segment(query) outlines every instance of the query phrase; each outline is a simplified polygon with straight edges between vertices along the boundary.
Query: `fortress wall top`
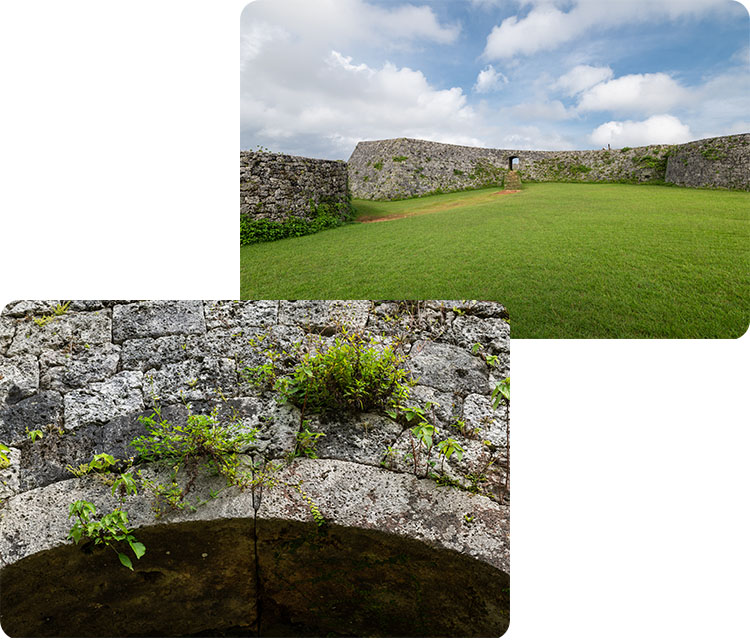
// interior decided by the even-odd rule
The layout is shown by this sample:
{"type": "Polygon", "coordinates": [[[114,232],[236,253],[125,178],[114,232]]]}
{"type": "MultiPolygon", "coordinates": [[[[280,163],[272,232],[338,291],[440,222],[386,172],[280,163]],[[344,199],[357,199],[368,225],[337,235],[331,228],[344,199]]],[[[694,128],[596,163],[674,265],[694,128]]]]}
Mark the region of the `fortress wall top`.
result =
{"type": "Polygon", "coordinates": [[[546,151],[479,148],[403,138],[361,142],[356,147],[348,163],[350,187],[354,196],[369,199],[393,199],[486,186],[501,186],[509,168],[517,168],[523,180],[575,182],[632,182],[641,183],[667,180],[686,186],[706,186],[741,189],[748,189],[750,159],[748,155],[750,133],[682,145],[653,145],[612,150],[546,151]],[[681,172],[676,162],[687,168],[681,172]],[[667,166],[675,165],[668,175],[667,166]],[[515,157],[518,165],[511,164],[515,157]]]}

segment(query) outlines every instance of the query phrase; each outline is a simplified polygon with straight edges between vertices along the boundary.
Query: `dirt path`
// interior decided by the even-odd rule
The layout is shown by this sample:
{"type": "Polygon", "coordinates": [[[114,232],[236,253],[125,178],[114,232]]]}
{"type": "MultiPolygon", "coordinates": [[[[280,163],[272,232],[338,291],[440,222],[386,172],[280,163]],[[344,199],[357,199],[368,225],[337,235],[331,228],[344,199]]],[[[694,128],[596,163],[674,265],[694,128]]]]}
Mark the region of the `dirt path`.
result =
{"type": "MultiPolygon", "coordinates": [[[[445,210],[486,202],[495,198],[485,197],[480,199],[467,201],[462,201],[436,205],[414,211],[406,212],[379,217],[360,220],[358,222],[363,224],[386,221],[432,213],[445,210]]],[[[506,195],[511,194],[518,193],[520,190],[502,190],[497,192],[493,192],[490,196],[506,195]]]]}

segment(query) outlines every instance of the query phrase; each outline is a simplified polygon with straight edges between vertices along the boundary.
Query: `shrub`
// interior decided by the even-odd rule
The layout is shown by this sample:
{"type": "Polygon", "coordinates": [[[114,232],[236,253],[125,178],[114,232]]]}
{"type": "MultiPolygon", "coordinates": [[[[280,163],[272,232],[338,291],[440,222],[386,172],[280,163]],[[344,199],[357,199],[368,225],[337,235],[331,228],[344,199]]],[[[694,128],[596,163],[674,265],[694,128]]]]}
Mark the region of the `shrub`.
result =
{"type": "Polygon", "coordinates": [[[339,203],[323,203],[316,206],[311,204],[312,218],[293,216],[282,222],[260,219],[252,219],[241,215],[240,228],[240,240],[241,246],[293,237],[307,235],[338,226],[353,219],[353,212],[348,201],[339,203]]]}
{"type": "Polygon", "coordinates": [[[407,156],[395,156],[392,158],[393,162],[402,162],[406,160],[407,160],[407,156]]]}
{"type": "Polygon", "coordinates": [[[364,411],[396,407],[406,399],[412,382],[406,370],[401,367],[407,356],[396,353],[395,346],[377,344],[376,339],[356,333],[349,333],[345,330],[342,337],[337,337],[332,345],[306,355],[297,366],[290,378],[281,378],[277,383],[277,388],[287,400],[309,412],[332,410],[364,411]]]}

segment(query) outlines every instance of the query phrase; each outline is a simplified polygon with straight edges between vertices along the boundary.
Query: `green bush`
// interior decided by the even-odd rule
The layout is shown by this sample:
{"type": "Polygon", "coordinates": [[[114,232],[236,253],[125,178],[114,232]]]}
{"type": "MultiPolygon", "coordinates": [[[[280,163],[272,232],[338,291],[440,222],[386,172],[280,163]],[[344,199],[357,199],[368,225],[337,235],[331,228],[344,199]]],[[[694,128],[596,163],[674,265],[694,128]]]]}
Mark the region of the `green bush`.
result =
{"type": "Polygon", "coordinates": [[[404,354],[397,354],[395,346],[378,344],[375,338],[367,337],[357,333],[349,333],[345,330],[342,336],[336,338],[333,344],[306,355],[297,366],[290,378],[280,378],[277,383],[277,388],[287,400],[309,412],[319,412],[330,410],[366,411],[396,407],[407,399],[412,382],[407,371],[401,367],[406,358],[404,354]]]}
{"type": "Polygon", "coordinates": [[[282,222],[260,219],[254,220],[241,215],[240,228],[240,242],[241,246],[293,237],[307,235],[338,226],[352,219],[353,213],[350,205],[347,201],[340,203],[323,203],[317,206],[310,204],[313,216],[309,218],[294,216],[282,222]]]}
{"type": "Polygon", "coordinates": [[[408,159],[407,156],[395,156],[392,158],[393,162],[402,162],[408,159]]]}

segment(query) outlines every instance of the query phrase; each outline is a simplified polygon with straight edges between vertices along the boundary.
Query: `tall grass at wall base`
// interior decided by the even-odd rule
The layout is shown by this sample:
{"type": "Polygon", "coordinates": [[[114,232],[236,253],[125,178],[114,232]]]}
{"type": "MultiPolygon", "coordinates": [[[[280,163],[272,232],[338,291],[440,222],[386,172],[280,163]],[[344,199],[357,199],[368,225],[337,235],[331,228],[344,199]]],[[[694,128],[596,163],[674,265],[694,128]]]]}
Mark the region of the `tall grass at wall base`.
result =
{"type": "Polygon", "coordinates": [[[281,222],[262,219],[253,219],[241,214],[240,225],[240,245],[244,246],[258,243],[308,235],[327,229],[337,227],[353,219],[353,210],[348,202],[343,203],[324,203],[317,205],[311,205],[311,217],[292,216],[281,222]]]}

